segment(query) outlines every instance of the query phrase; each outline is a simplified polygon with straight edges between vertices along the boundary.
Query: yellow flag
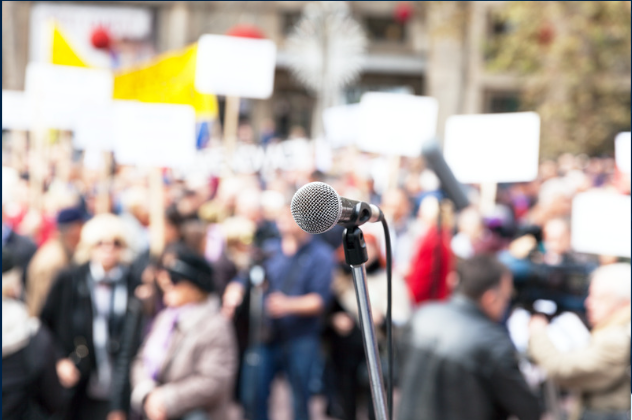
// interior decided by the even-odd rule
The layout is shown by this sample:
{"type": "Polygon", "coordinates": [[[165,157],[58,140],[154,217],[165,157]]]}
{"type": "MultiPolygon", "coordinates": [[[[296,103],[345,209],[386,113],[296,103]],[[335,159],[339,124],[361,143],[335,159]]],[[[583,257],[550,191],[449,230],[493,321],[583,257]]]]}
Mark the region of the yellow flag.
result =
{"type": "Polygon", "coordinates": [[[180,104],[192,105],[195,109],[198,118],[211,119],[217,117],[218,109],[216,97],[212,95],[199,93],[195,88],[194,84],[197,53],[197,43],[179,51],[166,53],[159,56],[149,64],[139,66],[130,70],[121,71],[115,75],[114,84],[114,99],[125,100],[136,100],[144,102],[180,104]]]}
{"type": "Polygon", "coordinates": [[[53,32],[52,51],[51,60],[52,64],[69,66],[84,67],[89,67],[78,55],[69,44],[66,38],[62,34],[57,26],[58,25],[53,25],[53,32]]]}

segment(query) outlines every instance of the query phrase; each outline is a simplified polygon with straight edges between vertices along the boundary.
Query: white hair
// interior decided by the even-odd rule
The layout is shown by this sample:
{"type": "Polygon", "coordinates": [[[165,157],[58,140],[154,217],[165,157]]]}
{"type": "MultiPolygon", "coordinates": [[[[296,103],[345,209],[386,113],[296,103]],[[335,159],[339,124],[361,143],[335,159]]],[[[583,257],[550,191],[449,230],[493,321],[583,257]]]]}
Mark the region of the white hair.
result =
{"type": "Polygon", "coordinates": [[[125,226],[119,217],[109,213],[96,215],[84,225],[81,232],[81,238],[74,257],[77,264],[82,264],[89,261],[93,250],[100,241],[109,240],[118,240],[122,243],[123,247],[121,255],[121,262],[130,263],[134,257],[133,253],[129,248],[130,241],[125,226]]]}
{"type": "Polygon", "coordinates": [[[631,300],[631,291],[632,273],[630,264],[624,263],[616,263],[613,264],[602,266],[595,270],[592,275],[592,281],[598,281],[604,287],[613,293],[617,297],[623,300],[631,300]]]}

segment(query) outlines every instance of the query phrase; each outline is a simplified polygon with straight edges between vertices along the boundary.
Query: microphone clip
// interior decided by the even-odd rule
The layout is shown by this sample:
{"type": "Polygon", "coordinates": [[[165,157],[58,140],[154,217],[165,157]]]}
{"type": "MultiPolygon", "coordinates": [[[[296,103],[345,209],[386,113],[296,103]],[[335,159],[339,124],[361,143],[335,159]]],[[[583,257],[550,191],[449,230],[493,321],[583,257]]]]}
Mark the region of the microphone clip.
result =
{"type": "Polygon", "coordinates": [[[343,245],[346,263],[351,266],[358,266],[367,262],[368,258],[367,249],[362,230],[356,225],[345,228],[343,235],[343,245]]]}

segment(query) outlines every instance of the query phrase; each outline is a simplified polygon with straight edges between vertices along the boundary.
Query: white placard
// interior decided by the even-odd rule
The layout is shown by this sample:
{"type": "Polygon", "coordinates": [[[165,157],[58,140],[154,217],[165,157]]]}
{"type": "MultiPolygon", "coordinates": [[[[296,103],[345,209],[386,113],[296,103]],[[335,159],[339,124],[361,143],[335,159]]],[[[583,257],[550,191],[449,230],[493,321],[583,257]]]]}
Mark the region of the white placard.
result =
{"type": "Polygon", "coordinates": [[[195,84],[196,89],[200,92],[212,94],[261,99],[266,99],[271,96],[273,89],[276,60],[276,45],[271,40],[254,39],[217,35],[202,35],[198,43],[195,84]]]}
{"type": "Polygon", "coordinates": [[[29,63],[26,70],[25,91],[30,95],[37,97],[73,99],[96,103],[112,100],[113,90],[113,76],[111,71],[102,69],[92,69],[70,66],[63,66],[44,63],[29,63]]]}
{"type": "Polygon", "coordinates": [[[622,172],[629,174],[631,173],[631,132],[622,132],[617,135],[615,139],[615,158],[618,169],[622,172]]]}
{"type": "Polygon", "coordinates": [[[475,115],[461,115],[449,117],[446,123],[444,146],[445,159],[457,179],[463,183],[478,183],[525,182],[534,180],[537,176],[538,166],[540,131],[540,119],[538,114],[534,112],[475,115]]]}
{"type": "Polygon", "coordinates": [[[99,69],[90,69],[68,66],[61,66],[43,63],[29,63],[26,70],[25,91],[32,104],[30,108],[33,116],[32,125],[41,127],[74,130],[76,122],[82,110],[95,104],[103,104],[111,101],[113,92],[113,77],[111,71],[99,69]]]}
{"type": "Polygon", "coordinates": [[[170,167],[182,168],[193,163],[196,150],[195,123],[195,112],[193,107],[186,105],[147,103],[132,101],[116,101],[114,108],[115,127],[114,144],[114,150],[117,163],[124,165],[170,167]]]}
{"type": "Polygon", "coordinates": [[[31,115],[30,102],[24,92],[8,90],[2,90],[2,129],[19,130],[27,130],[31,129],[31,115]]]}
{"type": "Polygon", "coordinates": [[[104,104],[96,104],[78,110],[77,116],[74,127],[73,146],[77,149],[82,150],[109,151],[114,149],[114,137],[116,133],[115,126],[116,124],[114,107],[120,101],[114,101],[104,104]]]}
{"type": "Polygon", "coordinates": [[[362,95],[359,111],[359,129],[358,146],[361,150],[388,155],[397,155],[414,157],[421,155],[422,144],[434,138],[436,134],[436,126],[438,111],[438,104],[435,98],[393,93],[372,92],[362,95]]]}
{"type": "Polygon", "coordinates": [[[324,110],[323,115],[323,120],[326,139],[330,146],[336,148],[358,143],[360,127],[359,114],[360,104],[351,104],[332,107],[324,110]]]}
{"type": "Polygon", "coordinates": [[[631,200],[630,196],[604,191],[589,191],[575,196],[572,207],[571,244],[574,250],[580,252],[612,256],[631,257],[631,200]]]}

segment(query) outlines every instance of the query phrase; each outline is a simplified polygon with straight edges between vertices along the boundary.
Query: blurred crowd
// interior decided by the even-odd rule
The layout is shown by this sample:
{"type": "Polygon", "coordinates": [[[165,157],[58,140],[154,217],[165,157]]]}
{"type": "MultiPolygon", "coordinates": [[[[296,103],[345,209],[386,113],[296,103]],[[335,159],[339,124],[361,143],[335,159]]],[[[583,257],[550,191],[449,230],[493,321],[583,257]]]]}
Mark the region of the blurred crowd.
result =
{"type": "MultiPolygon", "coordinates": [[[[9,419],[226,419],[231,405],[241,405],[244,419],[268,419],[271,383],[281,373],[291,389],[293,419],[309,419],[311,396],[324,395],[327,417],[353,420],[362,412],[374,419],[354,286],[342,249],[342,227],[314,237],[302,231],[293,220],[288,206],[295,191],[307,182],[321,181],[332,185],[340,195],[379,205],[388,221],[393,248],[393,322],[396,364],[394,375],[400,397],[396,411],[402,419],[492,419],[514,415],[521,419],[539,419],[546,412],[592,419],[630,418],[630,261],[615,256],[578,254],[571,249],[571,204],[575,194],[597,188],[630,195],[630,179],[616,170],[613,158],[566,155],[541,163],[538,178],[530,183],[499,184],[494,206],[483,209],[479,186],[464,186],[472,205],[456,213],[424,159],[402,158],[390,183],[385,181],[386,159],[350,149],[332,150],[332,163],[325,173],[315,164],[250,174],[226,172],[204,177],[185,177],[169,169],[161,170],[163,191],[157,203],[146,172],[114,163],[93,165],[61,140],[50,148],[47,163],[39,168],[43,190],[34,193],[32,163],[16,150],[3,154],[2,247],[3,295],[3,417],[9,419]],[[591,331],[583,346],[562,351],[546,333],[550,320],[570,311],[591,331]],[[518,308],[534,315],[521,331],[530,337],[521,347],[506,330],[511,314],[518,308]]],[[[385,356],[386,286],[384,234],[378,224],[362,226],[368,250],[367,283],[381,354],[385,356]]]]}

